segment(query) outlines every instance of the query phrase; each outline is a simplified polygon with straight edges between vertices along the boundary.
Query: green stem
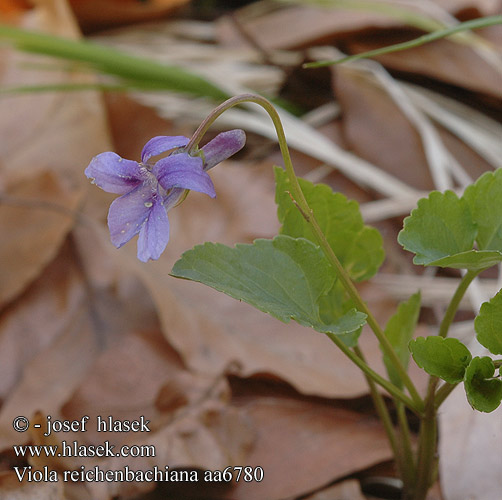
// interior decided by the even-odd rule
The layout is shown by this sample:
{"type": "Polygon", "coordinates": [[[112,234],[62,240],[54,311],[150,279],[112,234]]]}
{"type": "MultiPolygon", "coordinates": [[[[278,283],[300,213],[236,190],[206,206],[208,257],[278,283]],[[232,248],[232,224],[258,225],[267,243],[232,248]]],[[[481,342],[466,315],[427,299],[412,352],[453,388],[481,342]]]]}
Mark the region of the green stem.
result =
{"type": "Polygon", "coordinates": [[[417,408],[414,402],[393,384],[385,379],[369,367],[366,363],[341,341],[337,335],[332,333],[325,333],[345,355],[376,383],[385,389],[392,396],[397,400],[401,401],[413,411],[419,415],[421,414],[422,409],[417,408]]]}
{"type": "Polygon", "coordinates": [[[438,335],[444,338],[447,336],[449,329],[462,299],[468,287],[473,280],[482,270],[468,270],[462,278],[449,304],[441,323],[438,335]]]}
{"type": "MultiPolygon", "coordinates": [[[[428,491],[432,483],[435,469],[436,457],[437,429],[436,411],[434,403],[434,398],[428,396],[426,403],[425,413],[421,421],[417,467],[417,480],[413,498],[416,500],[425,500],[428,491]]],[[[429,386],[428,395],[434,395],[435,388],[437,381],[436,377],[431,377],[429,381],[429,386]]]]}
{"type": "MultiPolygon", "coordinates": [[[[405,491],[411,491],[414,486],[416,475],[415,464],[411,444],[411,438],[409,430],[408,422],[405,411],[405,406],[400,400],[395,400],[400,430],[400,440],[398,438],[387,407],[383,398],[372,378],[365,374],[365,377],[369,386],[372,399],[378,415],[383,425],[394,456],[398,474],[403,480],[405,491]]],[[[359,347],[355,347],[354,352],[362,361],[366,362],[363,354],[359,347]]]]}
{"type": "Polygon", "coordinates": [[[408,390],[416,406],[422,412],[424,405],[423,401],[392,346],[378,323],[365,303],[361,298],[356,288],[333,251],[323,234],[311,210],[303,208],[298,201],[301,209],[310,211],[311,223],[319,244],[323,250],[329,261],[334,267],[340,281],[359,310],[367,315],[367,322],[370,327],[379,341],[383,351],[387,355],[397,372],[404,385],[408,390]]]}
{"type": "Polygon", "coordinates": [[[259,105],[268,113],[274,124],[280,148],[284,162],[285,169],[291,184],[291,193],[296,203],[306,220],[310,223],[318,243],[335,271],[337,276],[360,311],[366,314],[367,322],[382,346],[382,350],[389,358],[409,392],[413,402],[412,408],[420,413],[424,407],[424,403],[396,353],[383,331],[359,294],[350,277],[346,272],[330,246],[305,198],[300,186],[293,167],[283,127],[279,115],[271,103],[261,96],[252,94],[244,94],[229,99],[217,107],[201,124],[192,137],[186,148],[189,153],[195,150],[199,142],[213,122],[224,112],[234,106],[247,102],[253,102],[259,105]]]}
{"type": "Polygon", "coordinates": [[[440,387],[437,391],[435,395],[434,405],[436,409],[437,410],[440,406],[453,390],[457,387],[458,383],[456,384],[452,384],[446,383],[440,387]]]}
{"type": "Polygon", "coordinates": [[[416,479],[416,467],[411,442],[411,437],[408,420],[406,414],[405,406],[400,401],[395,401],[398,421],[399,424],[401,452],[402,458],[401,475],[404,485],[405,492],[408,493],[413,490],[416,479]]]}
{"type": "MultiPolygon", "coordinates": [[[[393,453],[397,460],[399,456],[399,449],[396,435],[389,412],[382,395],[378,390],[374,381],[369,375],[365,374],[366,379],[369,387],[374,406],[386,432],[393,453]]],[[[356,346],[354,349],[354,353],[366,364],[367,364],[364,356],[360,348],[356,346]]],[[[404,407],[403,403],[397,403],[400,404],[404,407]]],[[[401,466],[398,467],[401,471],[401,466]]]]}

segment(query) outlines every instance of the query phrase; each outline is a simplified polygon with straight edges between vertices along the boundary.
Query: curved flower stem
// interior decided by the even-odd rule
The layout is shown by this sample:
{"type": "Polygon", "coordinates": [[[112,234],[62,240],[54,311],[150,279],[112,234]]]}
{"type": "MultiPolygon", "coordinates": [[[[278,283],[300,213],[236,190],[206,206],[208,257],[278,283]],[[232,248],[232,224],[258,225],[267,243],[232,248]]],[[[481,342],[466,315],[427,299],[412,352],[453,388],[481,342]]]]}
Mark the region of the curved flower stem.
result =
{"type": "MultiPolygon", "coordinates": [[[[367,322],[379,341],[385,354],[389,357],[410,395],[413,402],[412,409],[420,413],[424,407],[424,403],[393,348],[383,331],[359,294],[350,277],[345,270],[329,244],[304,196],[296,177],[290,156],[283,127],[279,115],[271,103],[261,96],[252,94],[244,94],[232,98],[219,105],[201,124],[192,137],[186,148],[189,153],[194,150],[212,123],[225,111],[237,105],[247,102],[253,102],[261,106],[269,115],[275,127],[281,152],[283,157],[285,169],[291,184],[291,193],[298,207],[307,221],[311,226],[316,238],[326,257],[334,269],[342,284],[360,311],[366,314],[367,322]]],[[[398,389],[392,384],[393,388],[398,389]]]]}

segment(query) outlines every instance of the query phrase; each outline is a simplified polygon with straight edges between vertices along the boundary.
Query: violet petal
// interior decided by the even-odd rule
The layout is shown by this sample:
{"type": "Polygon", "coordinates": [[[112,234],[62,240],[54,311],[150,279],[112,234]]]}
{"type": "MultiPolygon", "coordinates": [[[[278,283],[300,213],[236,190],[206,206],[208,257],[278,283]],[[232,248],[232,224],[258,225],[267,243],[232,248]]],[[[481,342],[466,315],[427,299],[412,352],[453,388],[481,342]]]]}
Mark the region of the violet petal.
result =
{"type": "Polygon", "coordinates": [[[189,142],[189,138],[182,136],[158,136],[149,140],[145,145],[142,151],[141,157],[143,162],[147,162],[152,157],[166,152],[174,148],[186,146],[189,142]]]}
{"type": "Polygon", "coordinates": [[[169,156],[158,161],[153,168],[153,173],[157,178],[159,183],[164,189],[169,190],[172,188],[182,188],[196,191],[207,194],[212,197],[216,196],[214,186],[210,177],[203,169],[203,163],[201,157],[192,157],[185,153],[180,153],[169,156]]]}
{"type": "Polygon", "coordinates": [[[85,175],[92,180],[99,187],[108,192],[119,194],[125,194],[135,189],[139,184],[145,180],[146,174],[141,168],[138,163],[133,161],[124,159],[115,153],[111,152],[106,152],[98,155],[92,159],[85,171],[85,175]]]}
{"type": "Polygon", "coordinates": [[[138,240],[138,249],[137,256],[139,260],[146,262],[150,259],[157,260],[165,249],[169,239],[169,222],[165,207],[161,197],[157,195],[148,218],[141,228],[138,240]]]}
{"type": "Polygon", "coordinates": [[[126,243],[139,232],[144,224],[148,219],[150,213],[154,205],[157,194],[146,183],[141,185],[134,190],[120,197],[113,201],[110,207],[108,215],[108,223],[112,244],[119,248],[126,243]]]}
{"type": "Polygon", "coordinates": [[[204,170],[208,170],[238,152],[244,147],[246,140],[246,136],[244,131],[239,129],[224,132],[219,134],[202,148],[204,155],[204,170]]]}

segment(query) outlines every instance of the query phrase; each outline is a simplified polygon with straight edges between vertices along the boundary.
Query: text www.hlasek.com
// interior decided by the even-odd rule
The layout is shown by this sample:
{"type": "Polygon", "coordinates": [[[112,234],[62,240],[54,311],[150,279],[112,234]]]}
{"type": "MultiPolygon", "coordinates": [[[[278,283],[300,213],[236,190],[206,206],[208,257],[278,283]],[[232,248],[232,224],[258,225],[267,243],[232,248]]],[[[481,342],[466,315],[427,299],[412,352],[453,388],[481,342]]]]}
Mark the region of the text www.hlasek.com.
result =
{"type": "Polygon", "coordinates": [[[13,448],[17,457],[38,457],[42,456],[51,457],[155,457],[155,447],[152,445],[123,445],[115,451],[115,446],[106,441],[100,445],[81,445],[76,441],[70,442],[62,441],[61,446],[57,445],[14,445],[13,448]]]}

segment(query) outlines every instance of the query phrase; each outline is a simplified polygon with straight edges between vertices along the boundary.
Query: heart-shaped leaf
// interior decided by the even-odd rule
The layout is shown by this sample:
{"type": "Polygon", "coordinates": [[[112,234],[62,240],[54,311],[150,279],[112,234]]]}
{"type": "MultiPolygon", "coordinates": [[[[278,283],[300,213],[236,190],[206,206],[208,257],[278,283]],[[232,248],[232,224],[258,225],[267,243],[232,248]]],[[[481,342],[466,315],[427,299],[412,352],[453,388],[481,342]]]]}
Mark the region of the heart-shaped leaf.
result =
{"type": "Polygon", "coordinates": [[[502,199],[502,170],[499,169],[493,172],[487,172],[480,177],[475,183],[467,188],[463,196],[469,206],[473,221],[477,224],[478,228],[476,239],[479,249],[484,250],[495,250],[502,251],[502,204],[498,202],[502,199]]]}
{"type": "Polygon", "coordinates": [[[301,238],[295,239],[288,236],[280,235],[271,240],[260,239],[251,244],[239,244],[232,248],[220,244],[206,243],[184,253],[174,266],[172,272],[173,276],[200,282],[225,293],[234,298],[244,301],[284,322],[292,319],[305,326],[311,327],[321,332],[341,335],[348,345],[355,345],[360,328],[365,322],[366,315],[353,309],[329,324],[324,324],[320,318],[318,300],[331,289],[335,280],[334,272],[320,249],[308,240],[301,238]]]}
{"type": "Polygon", "coordinates": [[[486,269],[501,262],[502,262],[502,253],[498,251],[481,250],[481,251],[472,249],[468,251],[459,253],[454,255],[441,258],[426,265],[459,269],[480,270],[486,269]]]}
{"type": "MultiPolygon", "coordinates": [[[[451,258],[453,264],[458,265],[459,259],[455,256],[471,251],[476,235],[476,225],[473,221],[466,201],[458,198],[456,194],[449,190],[444,193],[434,191],[426,198],[419,200],[418,205],[404,221],[404,227],[398,236],[398,241],[405,249],[415,253],[414,264],[435,265],[445,258],[451,258]]],[[[479,265],[476,257],[463,255],[461,259],[474,259],[474,265],[479,265]]]]}
{"type": "Polygon", "coordinates": [[[499,378],[493,378],[495,373],[495,367],[493,361],[488,357],[475,357],[466,369],[464,382],[467,398],[472,407],[478,411],[487,412],[492,412],[499,406],[502,399],[502,380],[499,378]]]}
{"type": "MultiPolygon", "coordinates": [[[[420,310],[421,300],[420,291],[410,297],[407,301],[400,304],[395,314],[389,319],[384,332],[399,358],[403,366],[407,369],[410,353],[408,346],[416,327],[420,310]]],[[[401,378],[394,368],[394,365],[384,353],[383,359],[390,381],[402,389],[403,385],[401,378]]]]}
{"type": "Polygon", "coordinates": [[[478,341],[492,353],[495,354],[502,354],[502,289],[488,302],[483,303],[474,324],[478,341]]]}
{"type": "Polygon", "coordinates": [[[472,357],[467,347],[458,340],[453,338],[445,338],[437,336],[430,336],[425,338],[421,337],[411,341],[409,345],[410,350],[417,365],[431,375],[439,377],[449,383],[453,384],[461,381],[464,377],[465,371],[472,357]]]}
{"type": "MultiPolygon", "coordinates": [[[[309,205],[313,211],[317,221],[334,252],[351,278],[357,281],[367,280],[377,272],[385,257],[382,238],[379,232],[374,228],[364,225],[357,201],[349,200],[341,193],[334,193],[330,187],[324,184],[315,185],[307,180],[299,179],[300,186],[309,205]]],[[[291,187],[287,175],[283,169],[275,167],[276,183],[276,202],[278,206],[278,218],[282,225],[280,233],[297,238],[302,237],[316,242],[310,226],[293,202],[290,195],[291,187]]]]}

